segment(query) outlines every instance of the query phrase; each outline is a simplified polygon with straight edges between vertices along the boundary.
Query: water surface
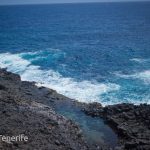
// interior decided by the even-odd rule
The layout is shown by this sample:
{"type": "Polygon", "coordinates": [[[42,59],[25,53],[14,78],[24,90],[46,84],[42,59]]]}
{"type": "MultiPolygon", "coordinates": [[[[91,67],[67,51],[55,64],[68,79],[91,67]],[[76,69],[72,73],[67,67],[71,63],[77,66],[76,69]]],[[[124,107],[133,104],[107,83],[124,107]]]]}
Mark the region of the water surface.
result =
{"type": "Polygon", "coordinates": [[[79,4],[42,5],[10,6],[0,6],[0,67],[7,67],[9,71],[17,73],[21,75],[22,80],[35,81],[41,84],[56,90],[60,93],[77,100],[85,102],[91,102],[96,101],[102,103],[103,105],[114,104],[124,102],[137,104],[142,103],[150,103],[150,2],[136,2],[132,3],[101,3],[79,4]]]}

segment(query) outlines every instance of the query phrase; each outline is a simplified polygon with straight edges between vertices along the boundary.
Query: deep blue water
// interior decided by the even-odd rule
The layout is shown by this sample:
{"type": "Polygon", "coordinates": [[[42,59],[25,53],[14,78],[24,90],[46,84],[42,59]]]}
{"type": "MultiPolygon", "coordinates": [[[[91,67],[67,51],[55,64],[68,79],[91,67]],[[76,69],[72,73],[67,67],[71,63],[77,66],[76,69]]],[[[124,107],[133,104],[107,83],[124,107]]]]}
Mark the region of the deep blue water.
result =
{"type": "Polygon", "coordinates": [[[138,2],[136,3],[100,3],[78,4],[43,5],[9,6],[0,6],[0,67],[7,67],[9,71],[10,71],[20,74],[23,80],[34,81],[54,89],[63,94],[72,98],[85,102],[98,101],[105,105],[123,102],[129,102],[137,104],[142,103],[150,103],[150,2],[138,2]]]}

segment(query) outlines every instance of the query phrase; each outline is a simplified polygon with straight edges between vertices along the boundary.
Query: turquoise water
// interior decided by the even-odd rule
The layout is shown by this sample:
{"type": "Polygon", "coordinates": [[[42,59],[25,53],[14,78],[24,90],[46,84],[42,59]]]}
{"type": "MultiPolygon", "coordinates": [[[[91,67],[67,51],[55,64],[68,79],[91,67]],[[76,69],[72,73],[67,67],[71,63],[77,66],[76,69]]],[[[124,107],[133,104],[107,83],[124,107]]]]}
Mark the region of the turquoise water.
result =
{"type": "Polygon", "coordinates": [[[114,104],[124,102],[137,104],[142,103],[150,103],[150,19],[150,2],[136,2],[134,3],[103,3],[81,4],[40,5],[12,6],[0,6],[0,67],[7,67],[9,71],[17,73],[21,75],[22,80],[35,81],[40,85],[46,86],[56,90],[60,93],[83,102],[91,102],[96,101],[102,103],[103,105],[114,104]]]}

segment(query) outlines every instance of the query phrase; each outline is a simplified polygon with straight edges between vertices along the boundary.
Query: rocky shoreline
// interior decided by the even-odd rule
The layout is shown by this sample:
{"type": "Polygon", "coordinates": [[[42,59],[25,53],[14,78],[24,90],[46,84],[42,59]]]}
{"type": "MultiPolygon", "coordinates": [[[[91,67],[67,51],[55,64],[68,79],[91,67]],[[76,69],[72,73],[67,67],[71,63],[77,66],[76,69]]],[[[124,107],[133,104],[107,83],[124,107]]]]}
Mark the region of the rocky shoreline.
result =
{"type": "Polygon", "coordinates": [[[29,140],[28,142],[17,142],[19,143],[13,142],[9,143],[0,141],[0,149],[4,150],[28,149],[41,149],[39,150],[48,149],[56,150],[69,149],[81,149],[85,150],[89,149],[82,136],[81,131],[77,125],[70,120],[58,114],[49,106],[41,103],[37,100],[46,100],[41,93],[45,94],[45,98],[48,93],[51,94],[55,91],[50,90],[48,91],[39,89],[32,83],[25,82],[21,82],[20,77],[17,75],[8,72],[4,70],[0,70],[0,116],[1,120],[0,125],[0,135],[14,136],[22,134],[28,136],[29,140]],[[31,89],[33,91],[31,94],[31,89]]]}
{"type": "Polygon", "coordinates": [[[2,121],[0,123],[0,135],[4,135],[9,136],[23,134],[29,137],[29,142],[11,142],[9,143],[0,141],[0,149],[4,150],[23,149],[57,150],[80,150],[112,149],[104,145],[96,145],[94,142],[92,145],[87,142],[80,128],[76,123],[54,111],[55,105],[59,105],[61,102],[66,103],[70,103],[74,106],[79,108],[88,115],[94,117],[99,117],[104,119],[106,123],[115,131],[118,136],[119,140],[118,146],[114,149],[123,150],[123,149],[136,150],[150,150],[150,105],[142,104],[144,105],[137,106],[130,104],[121,104],[110,106],[103,107],[98,103],[94,103],[90,104],[80,103],[74,100],[68,98],[62,95],[51,89],[43,87],[37,87],[34,82],[21,81],[20,76],[6,71],[5,69],[0,69],[0,117],[2,121]]]}
{"type": "Polygon", "coordinates": [[[129,149],[136,150],[149,150],[150,148],[150,105],[142,104],[138,106],[131,104],[121,104],[103,107],[98,103],[94,103],[86,106],[83,110],[86,114],[91,116],[96,117],[104,118],[106,123],[113,128],[118,135],[119,137],[120,149],[124,149],[131,150],[129,149]]]}

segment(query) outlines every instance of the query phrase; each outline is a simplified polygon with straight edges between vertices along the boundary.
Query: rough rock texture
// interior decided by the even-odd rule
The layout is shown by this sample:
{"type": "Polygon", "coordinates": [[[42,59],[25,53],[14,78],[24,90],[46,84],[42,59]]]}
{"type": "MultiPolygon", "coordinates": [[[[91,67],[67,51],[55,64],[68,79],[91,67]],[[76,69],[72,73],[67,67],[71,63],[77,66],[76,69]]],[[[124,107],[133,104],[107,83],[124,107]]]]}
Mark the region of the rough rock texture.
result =
{"type": "Polygon", "coordinates": [[[108,124],[115,130],[119,137],[120,141],[120,145],[121,145],[119,149],[134,150],[150,150],[150,105],[142,104],[138,106],[136,106],[132,104],[121,104],[103,107],[98,103],[91,103],[93,104],[86,105],[86,106],[83,110],[85,113],[91,116],[95,117],[99,117],[104,118],[107,124],[108,124]]]}
{"type": "Polygon", "coordinates": [[[98,103],[87,104],[78,102],[70,99],[62,95],[51,89],[46,88],[42,87],[37,87],[34,82],[29,82],[21,81],[20,76],[9,72],[3,69],[0,69],[0,131],[0,135],[7,135],[9,136],[23,134],[27,135],[29,138],[29,142],[14,142],[8,143],[0,141],[0,150],[14,150],[18,149],[29,150],[37,149],[44,150],[83,150],[110,149],[100,145],[97,146],[93,145],[89,145],[85,140],[79,127],[72,121],[56,113],[53,109],[55,105],[59,105],[62,101],[65,103],[71,103],[71,105],[78,107],[84,111],[88,115],[95,117],[105,118],[104,119],[108,125],[112,127],[119,137],[119,144],[116,150],[150,150],[150,105],[144,105],[137,106],[130,104],[120,104],[111,106],[103,107],[98,103]]]}
{"type": "Polygon", "coordinates": [[[4,70],[0,69],[0,128],[0,135],[11,136],[16,136],[22,134],[28,136],[29,140],[28,142],[11,142],[9,143],[0,141],[0,150],[11,150],[22,149],[27,150],[25,149],[31,150],[35,149],[46,150],[50,149],[51,150],[76,150],[83,149],[81,150],[93,149],[88,146],[83,138],[82,133],[78,126],[70,120],[60,115],[55,113],[50,106],[50,102],[57,99],[61,99],[63,97],[54,91],[49,89],[43,88],[37,88],[33,83],[25,82],[21,82],[20,78],[18,75],[10,73],[4,70]],[[45,104],[49,102],[49,106],[45,104]]]}

